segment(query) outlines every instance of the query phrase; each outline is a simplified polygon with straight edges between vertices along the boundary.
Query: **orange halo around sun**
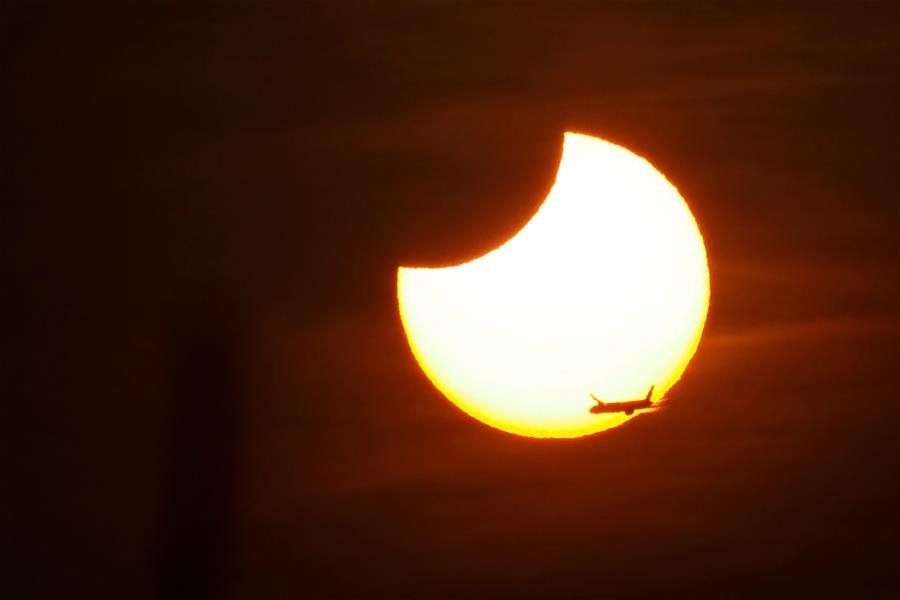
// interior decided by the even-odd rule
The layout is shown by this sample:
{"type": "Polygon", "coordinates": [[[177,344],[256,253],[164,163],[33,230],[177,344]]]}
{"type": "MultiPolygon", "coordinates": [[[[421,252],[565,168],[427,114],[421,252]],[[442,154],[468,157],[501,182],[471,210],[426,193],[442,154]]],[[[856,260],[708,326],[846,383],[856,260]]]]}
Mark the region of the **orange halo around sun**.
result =
{"type": "Polygon", "coordinates": [[[609,429],[633,418],[620,413],[596,415],[589,413],[590,393],[609,401],[642,398],[653,383],[657,400],[678,380],[699,344],[708,308],[709,276],[704,243],[690,210],[674,186],[647,161],[621,147],[590,136],[566,132],[557,180],[542,206],[522,230],[499,248],[460,266],[433,269],[400,267],[398,271],[398,306],[411,349],[423,370],[440,391],[467,414],[504,431],[534,437],[577,437],[609,429]]]}

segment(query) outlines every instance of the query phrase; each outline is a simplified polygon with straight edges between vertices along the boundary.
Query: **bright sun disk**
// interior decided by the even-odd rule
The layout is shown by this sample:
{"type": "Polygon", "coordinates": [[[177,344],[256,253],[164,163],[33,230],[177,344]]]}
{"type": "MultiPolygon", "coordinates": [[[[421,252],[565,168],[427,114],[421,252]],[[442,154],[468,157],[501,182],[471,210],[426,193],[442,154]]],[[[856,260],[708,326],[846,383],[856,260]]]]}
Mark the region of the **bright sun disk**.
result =
{"type": "Polygon", "coordinates": [[[398,298],[401,317],[415,358],[436,387],[467,414],[504,431],[535,437],[576,437],[612,428],[631,418],[622,414],[590,415],[590,392],[608,401],[642,398],[653,383],[659,400],[681,375],[699,343],[708,308],[709,276],[704,243],[690,210],[674,186],[647,161],[621,147],[590,136],[566,133],[557,179],[541,208],[521,231],[502,246],[475,260],[453,267],[433,269],[401,267],[398,271],[398,298]]]}

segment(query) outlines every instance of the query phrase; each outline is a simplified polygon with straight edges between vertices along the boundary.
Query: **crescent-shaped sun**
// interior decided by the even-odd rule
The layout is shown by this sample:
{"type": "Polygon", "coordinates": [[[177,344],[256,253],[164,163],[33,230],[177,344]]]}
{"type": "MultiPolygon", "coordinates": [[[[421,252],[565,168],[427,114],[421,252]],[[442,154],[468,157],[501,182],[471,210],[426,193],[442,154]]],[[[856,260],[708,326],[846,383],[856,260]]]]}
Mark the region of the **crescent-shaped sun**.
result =
{"type": "Polygon", "coordinates": [[[622,413],[590,414],[591,393],[608,401],[642,398],[653,384],[657,400],[679,379],[699,343],[709,304],[709,273],[703,240],[690,210],[674,186],[647,161],[621,147],[590,136],[566,132],[557,179],[541,208],[518,234],[498,248],[475,260],[451,268],[398,268],[399,311],[414,357],[435,386],[463,411],[485,423],[505,431],[533,437],[575,437],[610,429],[634,417],[622,413]]]}

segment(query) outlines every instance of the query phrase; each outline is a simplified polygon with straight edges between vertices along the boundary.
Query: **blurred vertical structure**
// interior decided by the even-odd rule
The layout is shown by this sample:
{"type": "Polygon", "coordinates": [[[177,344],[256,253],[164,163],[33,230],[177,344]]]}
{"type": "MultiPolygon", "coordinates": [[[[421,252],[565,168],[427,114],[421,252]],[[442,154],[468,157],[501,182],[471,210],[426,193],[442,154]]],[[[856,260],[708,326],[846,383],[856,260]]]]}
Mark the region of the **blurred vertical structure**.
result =
{"type": "Polygon", "coordinates": [[[221,290],[207,288],[180,299],[174,305],[166,355],[169,391],[164,423],[167,448],[167,475],[155,585],[157,598],[227,598],[230,568],[234,560],[241,456],[243,445],[242,418],[245,390],[244,372],[246,351],[245,327],[239,303],[221,290]]]}

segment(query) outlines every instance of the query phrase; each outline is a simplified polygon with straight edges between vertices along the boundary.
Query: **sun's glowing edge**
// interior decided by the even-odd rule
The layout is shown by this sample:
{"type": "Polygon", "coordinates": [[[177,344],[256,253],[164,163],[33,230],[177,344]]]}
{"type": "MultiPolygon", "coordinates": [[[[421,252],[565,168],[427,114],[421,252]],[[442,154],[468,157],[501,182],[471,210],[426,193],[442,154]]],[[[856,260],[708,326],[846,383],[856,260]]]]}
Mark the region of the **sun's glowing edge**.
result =
{"type": "MultiPolygon", "coordinates": [[[[408,318],[407,295],[404,290],[409,277],[418,271],[438,271],[449,270],[479,262],[498,252],[511,243],[541,215],[558,182],[560,171],[558,167],[553,186],[538,209],[521,229],[504,242],[488,252],[467,262],[434,268],[400,266],[397,270],[397,295],[399,312],[409,347],[420,367],[435,387],[459,409],[482,423],[510,434],[543,439],[568,439],[581,437],[613,429],[639,415],[626,416],[622,414],[612,415],[605,423],[589,422],[578,428],[559,428],[527,425],[507,419],[500,419],[481,410],[464,396],[455,392],[438,377],[421,347],[420,336],[411,325],[408,318]]],[[[667,380],[658,382],[654,398],[661,406],[666,404],[665,394],[681,377],[698,349],[708,315],[710,296],[710,282],[708,266],[705,271],[705,289],[701,317],[690,344],[685,350],[678,365],[667,380]]],[[[694,216],[683,197],[672,183],[647,160],[625,148],[603,140],[599,140],[624,152],[645,163],[669,185],[683,204],[692,221],[700,244],[704,265],[708,265],[705,242],[694,216]]],[[[567,131],[564,136],[563,150],[560,167],[566,155],[566,149],[570,142],[581,137],[598,141],[592,136],[567,131]]]]}

